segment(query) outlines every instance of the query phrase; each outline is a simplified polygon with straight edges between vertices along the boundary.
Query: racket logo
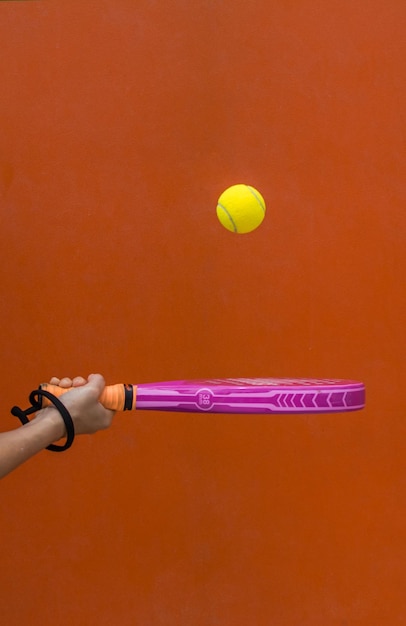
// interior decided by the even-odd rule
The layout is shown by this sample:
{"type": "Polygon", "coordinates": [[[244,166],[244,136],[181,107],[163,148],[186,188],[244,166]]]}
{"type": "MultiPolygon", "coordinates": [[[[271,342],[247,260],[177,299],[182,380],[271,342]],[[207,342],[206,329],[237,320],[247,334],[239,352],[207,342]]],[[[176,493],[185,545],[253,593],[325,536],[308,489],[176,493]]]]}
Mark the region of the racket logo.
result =
{"type": "Polygon", "coordinates": [[[212,408],[214,401],[214,397],[212,392],[208,389],[202,389],[197,392],[196,397],[197,398],[196,403],[200,410],[208,411],[212,408]]]}

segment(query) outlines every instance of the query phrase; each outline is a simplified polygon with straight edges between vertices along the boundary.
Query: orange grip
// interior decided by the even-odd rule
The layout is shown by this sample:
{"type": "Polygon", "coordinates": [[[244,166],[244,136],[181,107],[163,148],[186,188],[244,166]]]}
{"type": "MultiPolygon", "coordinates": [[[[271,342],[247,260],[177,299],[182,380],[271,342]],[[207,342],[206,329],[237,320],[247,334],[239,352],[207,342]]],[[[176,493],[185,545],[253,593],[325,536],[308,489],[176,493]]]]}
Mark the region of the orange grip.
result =
{"type": "MultiPolygon", "coordinates": [[[[136,398],[136,386],[134,385],[114,384],[105,387],[99,399],[99,401],[105,408],[116,411],[131,410],[135,410],[136,398]],[[131,391],[132,399],[130,406],[126,406],[126,402],[128,403],[128,399],[126,400],[126,394],[131,391]]],[[[64,388],[47,383],[43,383],[40,387],[56,396],[59,397],[76,387],[64,388]]],[[[42,402],[43,407],[50,405],[51,403],[47,398],[43,397],[42,402]]]]}

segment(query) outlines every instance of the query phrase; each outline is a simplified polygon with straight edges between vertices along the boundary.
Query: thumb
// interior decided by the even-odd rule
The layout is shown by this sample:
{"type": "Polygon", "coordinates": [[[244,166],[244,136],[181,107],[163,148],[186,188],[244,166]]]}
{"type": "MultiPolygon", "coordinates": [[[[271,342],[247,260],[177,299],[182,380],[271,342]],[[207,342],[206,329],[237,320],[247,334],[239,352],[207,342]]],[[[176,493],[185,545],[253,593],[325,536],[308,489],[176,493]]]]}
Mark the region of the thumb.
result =
{"type": "Polygon", "coordinates": [[[95,394],[97,398],[99,398],[105,386],[105,381],[104,377],[100,374],[90,374],[88,377],[88,387],[90,387],[94,389],[95,394]]]}

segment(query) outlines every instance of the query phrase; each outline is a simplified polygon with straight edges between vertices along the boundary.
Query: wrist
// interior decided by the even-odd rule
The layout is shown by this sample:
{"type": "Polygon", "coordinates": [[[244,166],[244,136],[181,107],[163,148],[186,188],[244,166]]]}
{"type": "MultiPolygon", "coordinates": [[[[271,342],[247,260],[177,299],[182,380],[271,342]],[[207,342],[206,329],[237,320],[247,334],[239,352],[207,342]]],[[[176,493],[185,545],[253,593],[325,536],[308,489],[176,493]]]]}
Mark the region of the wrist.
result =
{"type": "Polygon", "coordinates": [[[50,435],[50,442],[56,441],[66,436],[66,428],[63,419],[57,409],[52,406],[50,406],[41,410],[31,422],[32,424],[36,423],[40,423],[45,431],[50,435]]]}
{"type": "Polygon", "coordinates": [[[62,445],[56,445],[52,443],[45,446],[48,450],[59,452],[66,450],[72,445],[75,435],[75,429],[73,420],[66,406],[55,396],[46,390],[40,388],[31,392],[29,399],[32,405],[25,411],[16,406],[11,409],[12,414],[16,416],[27,427],[33,422],[40,439],[48,439],[52,442],[66,435],[66,442],[62,445]],[[44,396],[54,405],[41,411],[42,397],[44,396]],[[28,415],[39,411],[33,421],[29,423],[28,415]]]}

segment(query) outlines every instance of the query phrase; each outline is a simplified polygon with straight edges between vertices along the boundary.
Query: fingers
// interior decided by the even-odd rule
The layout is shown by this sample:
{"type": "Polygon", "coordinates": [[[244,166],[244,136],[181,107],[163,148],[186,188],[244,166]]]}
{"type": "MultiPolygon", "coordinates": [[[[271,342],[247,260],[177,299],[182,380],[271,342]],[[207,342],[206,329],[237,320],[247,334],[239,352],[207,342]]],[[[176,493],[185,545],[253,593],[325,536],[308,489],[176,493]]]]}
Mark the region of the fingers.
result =
{"type": "Polygon", "coordinates": [[[85,385],[87,382],[88,381],[84,378],[79,376],[73,379],[72,384],[73,387],[77,387],[85,385]]]}
{"type": "MultiPolygon", "coordinates": [[[[50,381],[51,384],[60,386],[61,387],[67,389],[71,387],[79,387],[84,385],[88,382],[85,378],[78,376],[73,379],[66,377],[60,379],[56,377],[52,377],[50,381]]],[[[103,385],[104,387],[104,382],[103,385]]]]}

